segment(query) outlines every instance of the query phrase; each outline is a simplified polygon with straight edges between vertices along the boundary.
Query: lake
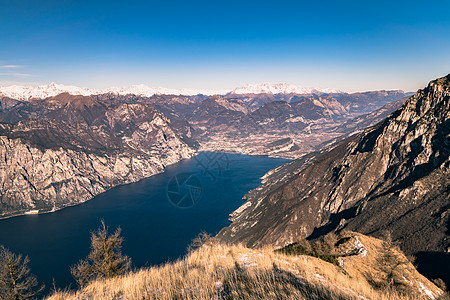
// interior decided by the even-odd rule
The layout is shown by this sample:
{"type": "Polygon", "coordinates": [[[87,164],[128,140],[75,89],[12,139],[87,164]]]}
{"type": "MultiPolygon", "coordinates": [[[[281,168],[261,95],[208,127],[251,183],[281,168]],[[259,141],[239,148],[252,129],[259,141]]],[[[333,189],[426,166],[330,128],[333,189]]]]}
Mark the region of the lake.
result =
{"type": "Polygon", "coordinates": [[[195,158],[183,161],[167,167],[165,172],[131,184],[116,187],[82,204],[51,213],[38,215],[28,215],[0,220],[0,242],[13,252],[28,255],[31,260],[30,267],[41,283],[45,283],[47,292],[53,285],[53,278],[57,287],[76,286],[68,268],[88,255],[90,248],[90,232],[97,229],[103,218],[111,233],[119,226],[122,228],[123,244],[123,253],[131,257],[134,267],[141,267],[164,263],[182,257],[191,241],[202,231],[215,235],[221,228],[229,225],[228,215],[243,203],[242,197],[250,190],[256,188],[260,183],[260,178],[269,170],[289,161],[288,160],[263,156],[250,156],[238,154],[202,152],[195,158]]]}

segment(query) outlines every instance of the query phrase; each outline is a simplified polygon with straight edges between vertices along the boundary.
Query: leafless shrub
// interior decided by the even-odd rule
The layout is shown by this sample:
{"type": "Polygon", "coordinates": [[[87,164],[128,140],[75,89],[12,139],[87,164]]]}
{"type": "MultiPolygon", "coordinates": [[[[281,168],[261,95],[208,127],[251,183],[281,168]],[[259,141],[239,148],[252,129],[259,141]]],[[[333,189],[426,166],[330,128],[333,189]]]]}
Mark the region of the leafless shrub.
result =
{"type": "Polygon", "coordinates": [[[44,285],[38,287],[38,282],[35,276],[31,274],[28,266],[29,260],[28,256],[22,257],[21,254],[16,255],[3,246],[0,246],[0,299],[9,300],[15,300],[30,299],[37,295],[44,289],[44,285]]]}

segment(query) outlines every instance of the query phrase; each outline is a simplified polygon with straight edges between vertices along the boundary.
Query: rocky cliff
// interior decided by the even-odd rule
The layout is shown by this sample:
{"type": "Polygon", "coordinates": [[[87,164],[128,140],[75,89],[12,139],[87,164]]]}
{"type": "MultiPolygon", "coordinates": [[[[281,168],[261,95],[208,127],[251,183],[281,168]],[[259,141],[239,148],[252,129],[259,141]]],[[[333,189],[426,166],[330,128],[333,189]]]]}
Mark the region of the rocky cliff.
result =
{"type": "Polygon", "coordinates": [[[32,211],[47,212],[83,202],[117,185],[134,182],[162,171],[166,166],[192,156],[194,152],[176,132],[168,119],[152,107],[142,104],[125,104],[109,105],[88,97],[64,94],[44,100],[27,104],[18,109],[10,111],[2,117],[16,118],[17,123],[4,123],[0,125],[0,216],[5,217],[22,214],[32,211]]]}
{"type": "Polygon", "coordinates": [[[355,136],[341,142],[335,148],[320,154],[310,154],[313,159],[294,162],[275,171],[265,179],[265,185],[247,195],[248,201],[231,216],[232,224],[219,233],[219,237],[224,241],[243,242],[251,246],[270,244],[281,246],[291,243],[298,237],[314,238],[334,230],[349,229],[378,236],[389,231],[394,240],[401,244],[402,249],[410,254],[425,251],[450,252],[449,220],[450,214],[450,164],[449,160],[450,146],[450,75],[428,83],[427,87],[408,99],[402,107],[380,123],[355,136]]]}

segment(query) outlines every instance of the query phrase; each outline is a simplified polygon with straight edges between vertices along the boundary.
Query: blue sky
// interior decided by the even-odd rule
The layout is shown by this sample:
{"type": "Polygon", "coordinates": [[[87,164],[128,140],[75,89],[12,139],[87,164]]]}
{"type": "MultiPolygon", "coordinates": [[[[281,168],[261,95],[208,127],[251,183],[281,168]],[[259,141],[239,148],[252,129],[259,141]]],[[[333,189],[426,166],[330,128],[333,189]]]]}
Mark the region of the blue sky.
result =
{"type": "Polygon", "coordinates": [[[54,82],[96,88],[137,84],[175,88],[185,87],[215,89],[230,89],[245,83],[284,82],[305,86],[331,87],[349,91],[384,89],[401,89],[413,91],[424,86],[429,80],[450,73],[450,1],[245,1],[94,1],[52,1],[0,0],[0,84],[25,83],[33,84],[54,82]]]}

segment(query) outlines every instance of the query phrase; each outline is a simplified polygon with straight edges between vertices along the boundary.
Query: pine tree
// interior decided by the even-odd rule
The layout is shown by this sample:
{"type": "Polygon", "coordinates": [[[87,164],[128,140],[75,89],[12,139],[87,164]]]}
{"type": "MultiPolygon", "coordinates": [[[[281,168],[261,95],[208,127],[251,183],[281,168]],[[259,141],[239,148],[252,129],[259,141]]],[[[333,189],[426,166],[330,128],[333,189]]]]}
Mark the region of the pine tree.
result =
{"type": "Polygon", "coordinates": [[[108,228],[102,219],[101,225],[96,231],[91,233],[91,251],[87,258],[79,261],[79,263],[71,268],[71,273],[72,275],[80,286],[84,286],[93,280],[110,278],[115,276],[124,274],[131,269],[131,260],[129,257],[122,255],[121,248],[123,239],[120,235],[122,230],[118,228],[113,235],[108,236],[108,228]]]}
{"type": "Polygon", "coordinates": [[[28,266],[29,260],[28,255],[23,258],[21,254],[17,255],[13,253],[3,246],[0,246],[0,299],[9,300],[16,300],[29,299],[34,297],[44,289],[44,285],[38,287],[38,282],[35,276],[31,274],[28,266]]]}

